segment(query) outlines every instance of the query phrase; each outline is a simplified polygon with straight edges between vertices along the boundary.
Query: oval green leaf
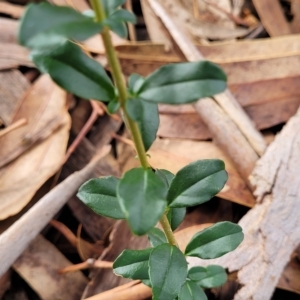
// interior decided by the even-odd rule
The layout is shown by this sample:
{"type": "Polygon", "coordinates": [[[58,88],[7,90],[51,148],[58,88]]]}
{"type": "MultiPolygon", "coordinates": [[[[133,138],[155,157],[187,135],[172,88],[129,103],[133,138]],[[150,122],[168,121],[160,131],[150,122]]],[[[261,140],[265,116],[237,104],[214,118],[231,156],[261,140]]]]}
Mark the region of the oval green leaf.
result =
{"type": "Polygon", "coordinates": [[[124,250],[117,258],[114,262],[113,266],[113,270],[116,275],[120,275],[126,278],[137,279],[143,280],[144,279],[149,279],[148,270],[149,269],[148,264],[149,258],[151,253],[153,249],[149,248],[150,249],[138,250],[124,250]]]}
{"type": "Polygon", "coordinates": [[[165,235],[163,231],[158,228],[152,228],[148,233],[148,238],[152,247],[155,247],[162,244],[167,243],[167,240],[165,235]]]}
{"type": "Polygon", "coordinates": [[[138,91],[145,80],[145,78],[138,74],[134,73],[130,75],[128,81],[128,86],[131,93],[134,94],[138,91]]]}
{"type": "Polygon", "coordinates": [[[127,0],[102,0],[102,4],[104,8],[106,16],[108,16],[114,12],[117,8],[123,5],[126,1],[127,0]]]}
{"type": "Polygon", "coordinates": [[[120,207],[116,194],[117,185],[120,180],[112,176],[108,177],[96,178],[90,180],[86,182],[80,187],[78,192],[77,197],[89,207],[98,214],[108,217],[116,219],[123,219],[126,217],[120,207]]]}
{"type": "Polygon", "coordinates": [[[45,48],[52,44],[57,42],[57,37],[59,36],[67,39],[84,40],[94,35],[102,30],[103,26],[102,24],[94,22],[94,20],[88,16],[84,15],[69,7],[59,6],[55,6],[45,2],[38,4],[29,4],[25,12],[22,17],[18,36],[20,44],[30,48],[45,48]]]}
{"type": "Polygon", "coordinates": [[[205,268],[203,267],[194,267],[189,270],[188,274],[188,278],[189,278],[193,281],[194,281],[200,286],[204,288],[211,288],[218,287],[224,284],[227,280],[227,274],[225,270],[225,269],[218,265],[211,265],[205,268]]]}
{"type": "Polygon", "coordinates": [[[196,161],[184,167],[176,174],[174,179],[173,179],[169,189],[167,198],[169,207],[186,207],[198,205],[210,200],[214,196],[222,190],[227,180],[228,176],[225,170],[225,165],[223,161],[216,159],[210,160],[202,160],[196,161]]]}
{"type": "Polygon", "coordinates": [[[168,188],[171,184],[172,180],[174,179],[175,175],[169,171],[164,169],[156,169],[156,171],[155,171],[158,176],[163,180],[168,188]]]}
{"type": "Polygon", "coordinates": [[[207,297],[203,290],[198,286],[195,282],[187,280],[183,286],[178,297],[178,300],[207,300],[207,297]]]}
{"type": "Polygon", "coordinates": [[[161,179],[150,169],[135,168],[125,173],[118,185],[117,191],[117,195],[120,205],[133,232],[138,235],[146,234],[149,230],[155,226],[163,214],[166,206],[166,195],[167,191],[165,185],[161,179]]]}
{"type": "Polygon", "coordinates": [[[57,84],[67,91],[85,99],[93,99],[103,101],[109,101],[115,99],[115,91],[111,81],[107,75],[103,67],[96,61],[84,54],[78,46],[69,41],[64,41],[60,46],[48,51],[36,51],[32,52],[32,59],[39,69],[44,73],[48,73],[57,84]]]}
{"type": "Polygon", "coordinates": [[[156,138],[156,134],[159,126],[159,122],[158,105],[155,103],[151,103],[144,101],[141,99],[128,99],[126,102],[126,110],[131,119],[137,122],[141,133],[144,146],[146,151],[151,147],[156,138]]]}
{"type": "Polygon", "coordinates": [[[167,217],[169,221],[171,227],[173,231],[177,229],[183,220],[186,214],[186,208],[170,208],[167,214],[167,217]]]}
{"type": "Polygon", "coordinates": [[[198,62],[192,62],[172,64],[167,65],[160,68],[146,78],[143,84],[138,91],[138,96],[150,102],[172,104],[182,104],[196,101],[201,98],[208,97],[223,92],[226,88],[226,76],[222,69],[213,63],[206,61],[200,61],[198,62]]]}
{"type": "Polygon", "coordinates": [[[153,299],[156,300],[172,300],[177,297],[182,287],[186,280],[187,274],[187,263],[185,258],[182,252],[175,246],[168,244],[163,244],[154,248],[150,256],[149,263],[149,275],[152,287],[153,299]]]}
{"type": "Polygon", "coordinates": [[[204,259],[210,259],[217,258],[223,255],[236,249],[242,241],[244,237],[242,229],[239,225],[226,221],[217,223],[195,234],[187,246],[185,252],[186,256],[193,256],[198,257],[204,259]]]}

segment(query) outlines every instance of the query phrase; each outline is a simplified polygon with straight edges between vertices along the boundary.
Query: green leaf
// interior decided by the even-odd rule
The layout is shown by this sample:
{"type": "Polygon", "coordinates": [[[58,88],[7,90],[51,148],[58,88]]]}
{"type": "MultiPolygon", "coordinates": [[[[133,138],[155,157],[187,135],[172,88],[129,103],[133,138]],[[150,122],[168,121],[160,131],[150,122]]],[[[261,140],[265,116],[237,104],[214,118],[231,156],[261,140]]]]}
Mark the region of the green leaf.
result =
{"type": "Polygon", "coordinates": [[[116,113],[120,107],[120,102],[116,99],[113,100],[108,103],[108,104],[107,108],[109,113],[112,114],[116,113]]]}
{"type": "Polygon", "coordinates": [[[126,110],[130,118],[138,123],[144,145],[146,152],[151,146],[156,138],[156,134],[159,126],[159,122],[158,105],[155,103],[151,103],[144,101],[140,99],[128,99],[126,102],[126,110]]]}
{"type": "Polygon", "coordinates": [[[124,250],[117,258],[114,262],[113,266],[113,270],[115,274],[120,275],[126,278],[137,279],[149,279],[148,270],[149,269],[148,264],[149,258],[151,253],[153,249],[149,248],[150,249],[138,250],[124,250]]]}
{"type": "Polygon", "coordinates": [[[171,184],[172,180],[174,179],[175,175],[169,171],[164,169],[156,169],[156,171],[155,171],[158,176],[163,180],[168,188],[171,184]]]}
{"type": "Polygon", "coordinates": [[[94,35],[102,30],[103,26],[102,24],[94,22],[92,18],[82,14],[69,7],[59,6],[55,6],[45,2],[38,4],[29,4],[26,10],[22,17],[18,36],[20,44],[30,48],[46,48],[53,43],[56,44],[59,39],[58,37],[64,37],[65,39],[84,40],[94,35]]]}
{"type": "Polygon", "coordinates": [[[152,287],[151,284],[150,280],[146,279],[141,281],[143,282],[142,283],[146,285],[151,288],[152,287]]]}
{"type": "Polygon", "coordinates": [[[115,21],[118,22],[122,21],[123,22],[128,22],[134,24],[138,21],[137,20],[136,16],[132,13],[128,11],[123,9],[118,9],[120,10],[117,10],[110,15],[109,18],[110,19],[115,21]]]}
{"type": "Polygon", "coordinates": [[[158,228],[152,228],[148,233],[148,238],[152,247],[155,247],[161,244],[166,243],[167,243],[167,240],[165,235],[163,231],[158,228]]]}
{"type": "Polygon", "coordinates": [[[189,278],[194,281],[200,286],[204,288],[211,288],[218,287],[224,284],[227,280],[227,275],[225,269],[218,265],[211,265],[206,268],[202,267],[194,267],[189,270],[188,275],[189,278]]]}
{"type": "Polygon", "coordinates": [[[155,226],[163,214],[166,206],[166,189],[164,184],[160,178],[150,169],[135,168],[125,173],[118,185],[117,194],[121,207],[125,214],[129,224],[133,232],[138,235],[146,234],[151,228],[155,226]]]}
{"type": "Polygon", "coordinates": [[[123,22],[117,21],[118,20],[107,18],[104,23],[111,29],[111,31],[115,32],[116,34],[122,38],[127,38],[128,34],[128,31],[126,26],[123,22]]]}
{"type": "Polygon", "coordinates": [[[144,83],[145,79],[145,78],[138,74],[134,73],[130,75],[128,81],[128,85],[131,93],[135,94],[140,88],[143,83],[144,83]]]}
{"type": "Polygon", "coordinates": [[[106,15],[107,16],[111,15],[117,8],[123,5],[126,1],[127,0],[98,0],[103,2],[102,3],[102,4],[104,8],[106,15]]]}
{"type": "Polygon", "coordinates": [[[194,282],[189,280],[187,280],[183,286],[178,297],[178,300],[207,300],[207,297],[203,290],[194,282]]]}
{"type": "Polygon", "coordinates": [[[179,224],[180,225],[184,218],[186,214],[186,208],[170,208],[167,214],[167,218],[168,218],[170,224],[173,231],[178,228],[179,224]]]}
{"type": "Polygon", "coordinates": [[[222,190],[227,180],[228,176],[225,170],[225,165],[223,161],[215,159],[216,160],[202,160],[196,161],[184,167],[176,174],[169,189],[167,199],[170,207],[187,207],[201,204],[209,200],[222,190]]]}
{"type": "Polygon", "coordinates": [[[217,223],[195,234],[187,246],[185,252],[186,256],[193,256],[198,257],[204,259],[211,259],[219,257],[223,255],[236,249],[242,241],[244,236],[242,230],[242,229],[239,225],[226,221],[217,223]]]}
{"type": "Polygon", "coordinates": [[[185,258],[182,252],[175,246],[168,244],[163,244],[154,248],[150,256],[149,263],[149,275],[152,286],[153,300],[173,300],[179,293],[183,284],[185,283],[187,276],[187,263],[185,258]]]}
{"type": "Polygon", "coordinates": [[[207,61],[202,61],[198,62],[192,62],[172,64],[167,65],[160,68],[158,70],[146,77],[145,81],[138,91],[138,97],[151,102],[171,104],[182,104],[196,101],[201,98],[208,97],[218,93],[220,93],[226,89],[226,75],[219,66],[207,61]]]}
{"type": "Polygon", "coordinates": [[[32,52],[32,58],[34,62],[43,73],[48,73],[57,84],[67,91],[85,99],[93,99],[103,101],[109,101],[115,99],[115,91],[111,81],[101,64],[84,54],[78,46],[68,41],[64,41],[60,46],[54,49],[50,49],[49,51],[36,51],[32,52]]]}
{"type": "Polygon", "coordinates": [[[86,182],[80,187],[78,192],[77,197],[89,207],[98,214],[108,217],[116,219],[124,219],[125,217],[120,207],[116,194],[117,185],[120,180],[112,176],[108,177],[96,178],[90,180],[86,182]]]}

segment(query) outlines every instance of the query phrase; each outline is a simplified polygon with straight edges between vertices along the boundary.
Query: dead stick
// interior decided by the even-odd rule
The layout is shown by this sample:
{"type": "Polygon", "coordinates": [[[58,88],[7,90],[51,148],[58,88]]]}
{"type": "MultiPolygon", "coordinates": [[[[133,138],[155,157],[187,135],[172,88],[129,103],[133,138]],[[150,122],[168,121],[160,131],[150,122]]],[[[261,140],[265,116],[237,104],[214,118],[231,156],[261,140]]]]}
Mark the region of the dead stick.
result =
{"type": "Polygon", "coordinates": [[[127,299],[134,300],[142,300],[147,299],[151,297],[152,293],[150,288],[139,281],[134,281],[129,283],[115,288],[96,295],[85,299],[88,300],[112,300],[110,299],[119,300],[123,300],[127,299]]]}
{"type": "Polygon", "coordinates": [[[23,119],[20,119],[12,124],[6,128],[0,131],[0,137],[1,137],[10,132],[26,124],[27,124],[27,119],[25,118],[21,118],[23,119]]]}
{"type": "Polygon", "coordinates": [[[58,185],[47,194],[25,214],[10,227],[0,235],[0,255],[1,259],[0,270],[0,277],[4,274],[15,261],[19,257],[29,244],[50,221],[54,216],[86,180],[90,178],[94,168],[97,164],[99,160],[106,156],[109,153],[111,146],[104,146],[93,160],[82,170],[74,173],[61,183],[58,185]]]}

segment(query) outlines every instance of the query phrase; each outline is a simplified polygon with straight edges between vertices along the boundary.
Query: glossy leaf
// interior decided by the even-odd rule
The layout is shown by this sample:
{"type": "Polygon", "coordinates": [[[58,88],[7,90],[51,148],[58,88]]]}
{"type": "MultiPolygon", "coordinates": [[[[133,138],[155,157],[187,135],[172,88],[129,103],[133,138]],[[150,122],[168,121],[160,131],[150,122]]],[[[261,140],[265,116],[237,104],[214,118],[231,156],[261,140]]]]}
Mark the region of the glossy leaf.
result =
{"type": "Polygon", "coordinates": [[[244,236],[242,230],[242,229],[239,225],[226,221],[217,223],[195,234],[187,246],[185,252],[186,256],[193,256],[198,257],[204,259],[211,259],[219,257],[223,255],[236,249],[242,241],[244,236]]]}
{"type": "Polygon", "coordinates": [[[53,43],[55,44],[60,40],[59,37],[64,37],[65,39],[84,40],[92,36],[101,31],[104,25],[97,23],[91,18],[78,12],[70,7],[59,6],[55,6],[45,2],[38,4],[30,4],[23,15],[21,21],[19,32],[19,43],[30,48],[46,48],[53,43]]]}
{"type": "Polygon", "coordinates": [[[117,185],[120,180],[112,176],[108,177],[96,178],[90,180],[86,182],[80,187],[78,192],[77,197],[89,207],[98,214],[108,217],[116,219],[123,219],[126,217],[120,207],[116,194],[117,185]]]}
{"type": "Polygon", "coordinates": [[[117,112],[120,107],[120,102],[116,99],[113,100],[108,103],[107,109],[110,114],[113,114],[117,112]]]}
{"type": "Polygon", "coordinates": [[[158,176],[163,180],[168,188],[171,184],[172,180],[174,179],[175,175],[169,171],[164,169],[156,169],[156,171],[155,171],[158,176]]]}
{"type": "Polygon", "coordinates": [[[151,228],[155,226],[163,214],[165,209],[166,203],[165,196],[166,198],[166,187],[160,178],[150,169],[145,170],[141,168],[135,168],[125,173],[123,177],[120,181],[117,190],[117,194],[121,207],[125,214],[129,224],[133,232],[138,235],[146,234],[151,228]]]}
{"type": "Polygon", "coordinates": [[[130,75],[128,81],[128,85],[131,93],[135,94],[140,88],[144,82],[145,80],[145,78],[138,74],[134,73],[130,75]]]}
{"type": "Polygon", "coordinates": [[[42,51],[36,51],[32,52],[32,58],[34,62],[43,73],[48,73],[57,84],[67,91],[85,99],[93,99],[103,101],[115,100],[115,91],[111,81],[107,75],[103,67],[96,61],[84,54],[78,46],[69,41],[65,41],[58,47],[53,50],[50,50],[46,52],[42,51]]]}
{"type": "Polygon", "coordinates": [[[113,270],[115,274],[120,275],[126,278],[137,279],[149,279],[148,270],[149,269],[148,264],[149,258],[151,253],[153,249],[149,248],[150,249],[138,250],[124,250],[117,258],[114,262],[113,266],[113,270]]]}
{"type": "Polygon", "coordinates": [[[218,265],[211,265],[206,268],[202,267],[194,267],[190,269],[188,273],[188,277],[193,281],[197,282],[198,285],[204,288],[211,288],[218,287],[224,284],[227,280],[227,275],[225,269],[218,265]]]}
{"type": "Polygon", "coordinates": [[[207,300],[207,297],[203,290],[194,282],[189,280],[187,280],[183,286],[178,297],[178,300],[207,300]]]}
{"type": "Polygon", "coordinates": [[[123,5],[126,1],[127,0],[101,0],[105,11],[106,15],[107,16],[111,15],[117,8],[123,5]]]}
{"type": "Polygon", "coordinates": [[[175,246],[168,244],[163,244],[154,248],[150,256],[149,263],[149,274],[152,287],[153,299],[156,300],[173,300],[179,293],[182,287],[186,280],[187,274],[187,263],[185,258],[182,252],[175,246]]]}
{"type": "Polygon", "coordinates": [[[138,96],[143,99],[151,102],[171,104],[181,104],[193,102],[205,97],[211,96],[215,94],[220,93],[226,89],[226,76],[222,69],[213,63],[206,61],[200,61],[198,62],[192,62],[172,64],[167,65],[160,68],[146,78],[143,84],[138,91],[138,96]]]}
{"type": "Polygon", "coordinates": [[[182,168],[175,176],[169,189],[167,199],[170,207],[186,207],[198,205],[209,200],[222,190],[227,180],[228,176],[225,170],[225,165],[223,161],[215,159],[216,160],[202,160],[196,161],[182,168]]]}
{"type": "Polygon", "coordinates": [[[126,103],[126,109],[131,119],[137,122],[141,133],[144,145],[146,152],[151,146],[156,138],[156,134],[159,126],[159,122],[158,105],[155,103],[151,103],[144,101],[140,99],[128,99],[126,103]]]}
{"type": "Polygon", "coordinates": [[[151,283],[149,279],[144,279],[146,280],[142,280],[142,283],[146,285],[151,288],[151,286],[152,288],[151,283]]]}
{"type": "Polygon", "coordinates": [[[167,243],[167,240],[165,235],[163,231],[158,228],[152,228],[148,233],[148,238],[152,247],[155,247],[162,244],[167,243]]]}
{"type": "Polygon", "coordinates": [[[168,218],[170,224],[173,231],[176,230],[183,220],[186,214],[186,208],[170,208],[167,214],[167,218],[168,218]]]}
{"type": "Polygon", "coordinates": [[[109,16],[109,19],[114,20],[116,22],[120,22],[120,21],[124,22],[128,22],[134,24],[135,24],[137,20],[136,16],[132,13],[124,9],[118,9],[109,16]]]}
{"type": "Polygon", "coordinates": [[[107,25],[110,29],[112,31],[122,38],[127,38],[128,34],[128,31],[126,25],[122,22],[114,20],[114,19],[109,18],[105,20],[105,25],[107,25]]]}

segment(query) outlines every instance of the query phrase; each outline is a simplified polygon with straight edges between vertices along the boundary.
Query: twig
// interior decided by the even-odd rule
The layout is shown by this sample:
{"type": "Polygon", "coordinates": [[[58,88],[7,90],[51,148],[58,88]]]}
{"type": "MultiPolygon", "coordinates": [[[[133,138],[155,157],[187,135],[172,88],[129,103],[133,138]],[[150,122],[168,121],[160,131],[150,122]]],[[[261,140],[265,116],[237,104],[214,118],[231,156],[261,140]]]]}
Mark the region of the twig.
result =
{"type": "Polygon", "coordinates": [[[79,171],[74,173],[44,196],[44,197],[10,227],[0,235],[0,255],[1,259],[0,270],[0,277],[4,274],[30,243],[70,198],[87,179],[89,179],[94,169],[100,160],[108,154],[111,148],[109,145],[105,145],[86,167],[79,171]]]}
{"type": "Polygon", "coordinates": [[[147,286],[143,284],[138,280],[136,280],[126,284],[125,284],[116,288],[109,290],[97,295],[87,298],[85,299],[88,300],[112,300],[110,299],[119,300],[129,299],[132,300],[142,300],[150,298],[152,293],[150,288],[147,286]]]}
{"type": "MultiPolygon", "coordinates": [[[[135,41],[137,40],[136,35],[134,24],[130,23],[127,23],[129,32],[129,36],[131,41],[135,41]]],[[[132,0],[127,0],[125,4],[126,11],[127,10],[131,12],[133,12],[132,4],[132,0]]]]}
{"type": "Polygon", "coordinates": [[[111,135],[112,137],[121,142],[134,148],[134,143],[130,139],[123,137],[119,135],[114,132],[112,132],[111,135]]]}
{"type": "Polygon", "coordinates": [[[27,119],[25,118],[21,118],[23,119],[20,119],[4,129],[0,131],[0,137],[1,137],[10,132],[26,124],[27,124],[27,119]]]}
{"type": "Polygon", "coordinates": [[[103,268],[112,269],[113,263],[114,262],[96,260],[96,259],[91,258],[89,259],[86,260],[86,261],[75,265],[71,265],[62,269],[58,270],[59,274],[63,274],[71,272],[73,272],[85,269],[94,268],[103,268]]]}

